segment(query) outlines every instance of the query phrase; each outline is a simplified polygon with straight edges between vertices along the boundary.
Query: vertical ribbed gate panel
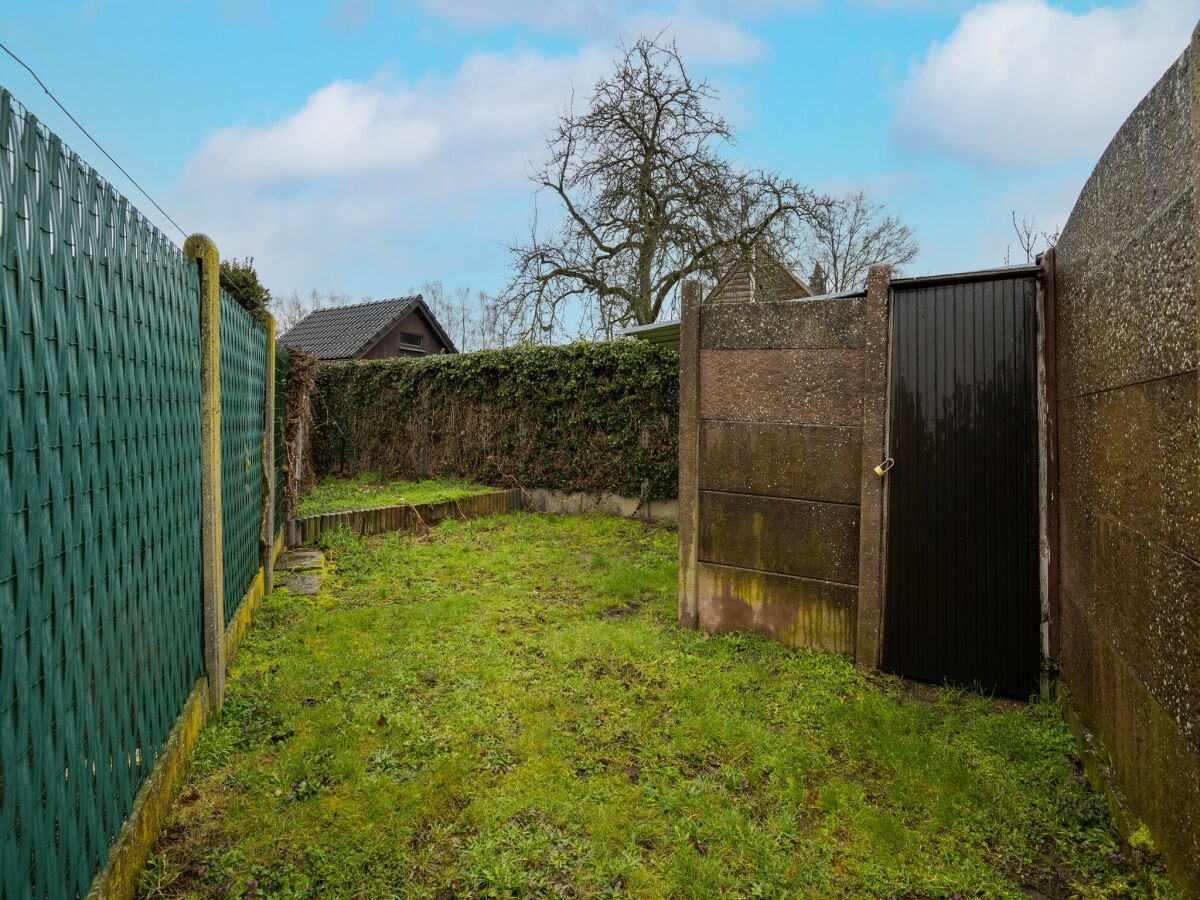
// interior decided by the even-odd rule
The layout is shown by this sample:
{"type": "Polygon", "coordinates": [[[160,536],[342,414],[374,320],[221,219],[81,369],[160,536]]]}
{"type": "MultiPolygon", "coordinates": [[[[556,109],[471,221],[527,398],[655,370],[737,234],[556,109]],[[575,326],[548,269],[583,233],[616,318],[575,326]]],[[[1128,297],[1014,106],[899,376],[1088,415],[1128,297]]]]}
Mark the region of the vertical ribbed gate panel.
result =
{"type": "Polygon", "coordinates": [[[196,268],[127,201],[0,89],[0,896],[8,900],[85,895],[202,670],[200,618],[200,461],[199,290],[196,268]]]}
{"type": "Polygon", "coordinates": [[[221,469],[224,613],[226,626],[232,620],[248,587],[260,565],[259,547],[263,492],[263,448],[267,331],[222,289],[220,299],[221,469]]]}
{"type": "Polygon", "coordinates": [[[1037,290],[1034,276],[1020,275],[945,285],[920,285],[893,291],[892,394],[890,454],[896,462],[888,474],[889,518],[883,669],[912,678],[970,686],[1022,699],[1038,690],[1040,669],[1039,518],[1037,391],[1037,290]]]}

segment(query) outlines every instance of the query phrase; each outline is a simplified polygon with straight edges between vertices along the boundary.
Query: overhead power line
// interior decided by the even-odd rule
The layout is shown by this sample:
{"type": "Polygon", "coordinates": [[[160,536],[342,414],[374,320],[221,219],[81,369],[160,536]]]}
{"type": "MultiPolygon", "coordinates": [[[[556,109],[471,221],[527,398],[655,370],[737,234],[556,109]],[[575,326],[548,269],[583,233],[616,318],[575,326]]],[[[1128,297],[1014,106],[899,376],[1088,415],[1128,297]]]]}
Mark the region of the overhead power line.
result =
{"type": "MultiPolygon", "coordinates": [[[[0,41],[0,48],[29,73],[46,94],[68,118],[125,177],[158,211],[172,225],[178,230],[186,241],[188,234],[137,181],[99,142],[76,118],[54,94],[31,67],[0,41]]],[[[219,277],[228,290],[240,298],[243,306],[247,305],[247,298],[235,284],[222,270],[219,277]]]]}
{"type": "Polygon", "coordinates": [[[114,158],[99,142],[75,117],[45,84],[33,69],[1,42],[0,48],[28,72],[43,90],[58,107],[70,120],[130,182],[179,232],[186,239],[188,234],[162,207],[114,158]]]}

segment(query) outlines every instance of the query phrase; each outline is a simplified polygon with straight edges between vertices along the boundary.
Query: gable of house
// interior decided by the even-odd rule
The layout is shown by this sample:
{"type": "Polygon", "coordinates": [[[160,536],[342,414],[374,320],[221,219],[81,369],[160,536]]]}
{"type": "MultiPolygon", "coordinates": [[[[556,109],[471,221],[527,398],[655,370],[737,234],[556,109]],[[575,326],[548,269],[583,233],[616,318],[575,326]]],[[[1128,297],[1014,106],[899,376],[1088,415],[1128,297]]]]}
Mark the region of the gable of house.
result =
{"type": "Polygon", "coordinates": [[[763,249],[757,249],[747,258],[735,264],[709,293],[704,303],[766,302],[800,299],[813,296],[812,290],[771,253],[763,249]]]}

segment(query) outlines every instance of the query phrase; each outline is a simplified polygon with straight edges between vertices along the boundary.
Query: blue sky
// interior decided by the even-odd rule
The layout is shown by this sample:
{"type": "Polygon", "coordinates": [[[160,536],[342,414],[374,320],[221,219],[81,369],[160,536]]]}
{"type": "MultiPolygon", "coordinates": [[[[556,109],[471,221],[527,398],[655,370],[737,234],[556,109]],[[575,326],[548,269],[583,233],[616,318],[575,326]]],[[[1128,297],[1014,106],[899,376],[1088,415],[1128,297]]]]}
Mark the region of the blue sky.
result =
{"type": "MultiPolygon", "coordinates": [[[[694,73],[709,79],[740,140],[733,152],[749,166],[772,169],[824,191],[864,190],[915,229],[922,250],[907,275],[1000,265],[1013,240],[1011,210],[1049,230],[1061,226],[1109,136],[1185,47],[1200,13],[1200,0],[1142,0],[1120,3],[1031,0],[744,0],[739,5],[700,0],[408,0],[240,0],[6,0],[0,40],[33,67],[56,95],[185,230],[208,232],[225,256],[254,257],[261,277],[278,294],[332,290],[380,299],[429,281],[497,293],[508,278],[507,244],[522,237],[533,207],[527,167],[544,156],[543,132],[575,91],[577,103],[610,67],[620,41],[667,29],[694,73]]],[[[178,240],[182,239],[56,109],[24,69],[0,54],[0,82],[178,240]]]]}

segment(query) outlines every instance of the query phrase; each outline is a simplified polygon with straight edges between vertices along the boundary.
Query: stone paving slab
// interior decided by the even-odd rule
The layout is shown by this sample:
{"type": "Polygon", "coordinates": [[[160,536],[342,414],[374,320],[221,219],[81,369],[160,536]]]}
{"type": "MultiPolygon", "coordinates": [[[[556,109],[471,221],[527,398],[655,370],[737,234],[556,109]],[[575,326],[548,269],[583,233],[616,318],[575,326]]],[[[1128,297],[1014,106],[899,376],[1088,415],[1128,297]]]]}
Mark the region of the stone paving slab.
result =
{"type": "Polygon", "coordinates": [[[288,551],[280,555],[276,567],[276,571],[296,571],[318,569],[324,568],[325,564],[324,556],[320,551],[309,549],[298,549],[288,551]]]}
{"type": "Polygon", "coordinates": [[[318,592],[320,585],[320,577],[315,574],[298,573],[281,575],[276,580],[277,586],[286,587],[295,594],[308,595],[313,595],[318,592]]]}

